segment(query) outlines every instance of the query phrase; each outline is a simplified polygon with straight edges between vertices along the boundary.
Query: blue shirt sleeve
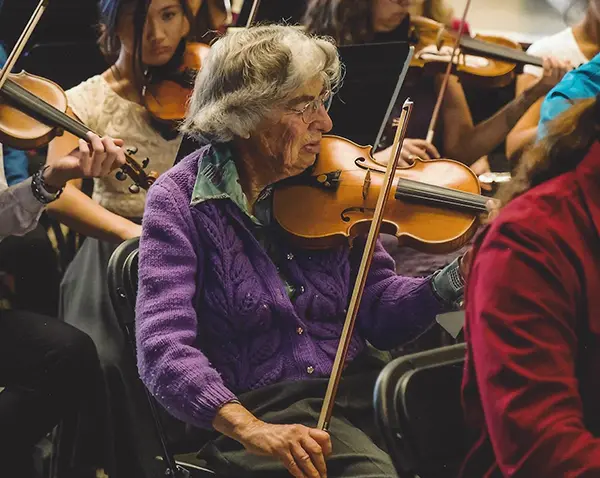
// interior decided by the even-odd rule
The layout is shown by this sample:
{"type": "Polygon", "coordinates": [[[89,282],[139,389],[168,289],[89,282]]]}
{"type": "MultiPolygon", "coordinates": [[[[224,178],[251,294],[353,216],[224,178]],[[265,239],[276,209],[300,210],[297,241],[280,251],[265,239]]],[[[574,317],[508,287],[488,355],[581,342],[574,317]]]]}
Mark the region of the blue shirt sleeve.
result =
{"type": "MultiPolygon", "coordinates": [[[[17,150],[7,146],[3,146],[3,153],[4,167],[7,184],[10,186],[21,182],[28,178],[29,174],[28,168],[29,164],[28,157],[24,151],[17,150]]],[[[4,65],[7,59],[7,55],[2,45],[0,43],[0,66],[4,65]]]]}
{"type": "Polygon", "coordinates": [[[600,94],[600,54],[597,54],[592,60],[567,74],[564,77],[550,92],[546,97],[542,105],[540,115],[540,121],[538,125],[538,140],[544,137],[547,133],[548,123],[572,105],[578,100],[583,99],[590,98],[600,94]]]}

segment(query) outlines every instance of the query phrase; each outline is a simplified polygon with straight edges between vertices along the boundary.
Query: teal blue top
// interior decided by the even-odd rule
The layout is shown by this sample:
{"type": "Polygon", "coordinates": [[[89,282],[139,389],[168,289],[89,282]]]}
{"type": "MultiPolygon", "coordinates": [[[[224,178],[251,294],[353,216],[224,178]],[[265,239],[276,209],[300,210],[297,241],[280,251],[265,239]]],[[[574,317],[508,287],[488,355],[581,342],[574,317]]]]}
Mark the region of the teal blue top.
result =
{"type": "Polygon", "coordinates": [[[594,97],[600,94],[600,54],[597,54],[592,60],[576,69],[566,74],[562,80],[554,87],[546,97],[542,105],[540,115],[540,121],[538,125],[538,139],[543,138],[547,133],[547,123],[567,109],[578,100],[594,97]]]}

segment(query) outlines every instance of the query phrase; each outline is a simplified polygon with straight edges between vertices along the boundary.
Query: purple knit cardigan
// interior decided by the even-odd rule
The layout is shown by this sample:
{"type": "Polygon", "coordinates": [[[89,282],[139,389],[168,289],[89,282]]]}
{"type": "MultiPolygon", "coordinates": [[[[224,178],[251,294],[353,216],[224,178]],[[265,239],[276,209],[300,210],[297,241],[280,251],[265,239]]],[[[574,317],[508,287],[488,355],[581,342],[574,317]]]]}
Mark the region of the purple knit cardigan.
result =
{"type": "MultiPolygon", "coordinates": [[[[209,428],[218,409],[239,393],[279,382],[326,376],[330,374],[351,289],[351,269],[360,259],[361,248],[342,247],[326,251],[308,251],[281,244],[287,264],[287,277],[300,293],[292,303],[274,264],[251,232],[250,219],[229,199],[208,200],[192,207],[190,201],[200,162],[209,151],[210,145],[192,154],[161,176],[149,191],[143,221],[139,260],[139,286],[136,321],[139,372],[144,383],[161,404],[173,415],[198,427],[209,428]]],[[[434,295],[428,279],[407,278],[396,275],[393,260],[378,243],[372,263],[349,353],[350,361],[364,348],[366,339],[377,348],[387,349],[411,340],[429,327],[443,307],[434,295]]]]}

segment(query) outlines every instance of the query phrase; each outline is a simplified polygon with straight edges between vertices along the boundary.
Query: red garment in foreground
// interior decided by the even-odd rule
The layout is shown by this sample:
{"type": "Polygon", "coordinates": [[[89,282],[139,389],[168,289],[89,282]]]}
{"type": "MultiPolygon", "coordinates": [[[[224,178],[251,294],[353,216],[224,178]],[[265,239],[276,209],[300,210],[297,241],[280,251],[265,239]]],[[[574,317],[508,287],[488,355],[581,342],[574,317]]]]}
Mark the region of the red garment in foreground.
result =
{"type": "Polygon", "coordinates": [[[477,432],[477,440],[464,463],[462,476],[466,478],[494,477],[498,476],[554,478],[600,476],[600,216],[600,144],[596,143],[577,169],[538,186],[509,204],[476,243],[476,253],[467,288],[466,335],[468,348],[463,389],[463,401],[468,422],[477,432]]]}

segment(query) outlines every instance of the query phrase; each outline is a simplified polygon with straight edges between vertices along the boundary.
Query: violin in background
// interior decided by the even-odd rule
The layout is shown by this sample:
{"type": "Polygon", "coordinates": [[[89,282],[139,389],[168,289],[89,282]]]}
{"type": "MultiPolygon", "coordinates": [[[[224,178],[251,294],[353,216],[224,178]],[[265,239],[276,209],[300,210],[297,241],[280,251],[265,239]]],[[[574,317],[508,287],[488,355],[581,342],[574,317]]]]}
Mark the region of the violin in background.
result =
{"type": "MultiPolygon", "coordinates": [[[[148,68],[146,75],[146,83],[142,93],[144,106],[150,114],[155,128],[168,138],[174,138],[177,134],[176,128],[178,123],[184,119],[187,109],[188,100],[193,90],[195,77],[199,70],[210,49],[209,45],[197,42],[182,41],[173,57],[165,66],[148,68]]],[[[245,26],[248,27],[253,23],[260,4],[260,0],[253,0],[249,17],[245,26]]],[[[225,1],[227,27],[233,26],[233,16],[231,1],[225,1]]]]}
{"type": "MultiPolygon", "coordinates": [[[[87,141],[87,133],[93,131],[80,121],[70,116],[66,112],[68,107],[66,94],[56,83],[41,77],[22,72],[17,74],[9,74],[4,84],[0,90],[0,141],[16,149],[30,149],[42,147],[52,140],[55,136],[60,135],[65,131],[87,141]]],[[[135,193],[141,188],[146,190],[154,183],[158,176],[156,172],[147,173],[145,169],[149,163],[149,158],[144,159],[140,165],[132,156],[136,150],[128,150],[126,156],[126,162],[117,173],[117,179],[126,180],[128,176],[133,180],[133,184],[129,187],[130,192],[135,193]]]]}
{"type": "MultiPolygon", "coordinates": [[[[519,71],[518,67],[527,64],[538,66],[543,66],[543,59],[523,52],[520,44],[504,37],[489,35],[475,35],[474,37],[464,34],[457,40],[460,51],[455,58],[456,66],[453,73],[467,84],[482,88],[500,88],[509,85],[515,78],[519,71]]],[[[456,33],[447,30],[444,25],[433,20],[423,17],[411,17],[411,24],[409,36],[409,41],[415,45],[415,54],[410,66],[419,73],[429,75],[443,74],[451,57],[452,46],[456,41],[456,33]]]]}
{"type": "Polygon", "coordinates": [[[210,50],[210,46],[202,43],[190,42],[181,42],[177,51],[172,59],[165,66],[149,68],[146,75],[146,83],[142,93],[144,106],[152,117],[154,126],[164,134],[174,131],[178,123],[185,117],[188,100],[193,90],[195,77],[202,66],[203,61],[210,50]]]}

